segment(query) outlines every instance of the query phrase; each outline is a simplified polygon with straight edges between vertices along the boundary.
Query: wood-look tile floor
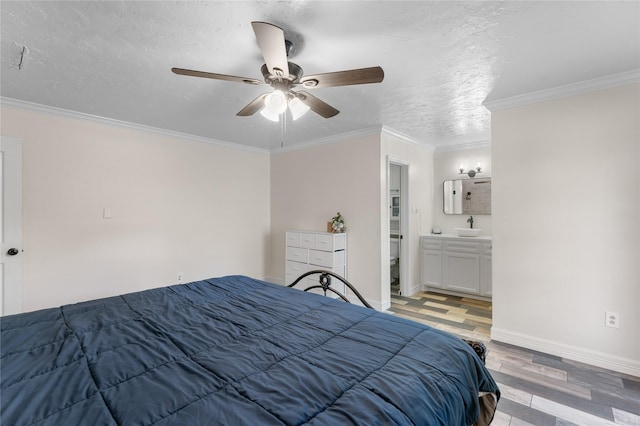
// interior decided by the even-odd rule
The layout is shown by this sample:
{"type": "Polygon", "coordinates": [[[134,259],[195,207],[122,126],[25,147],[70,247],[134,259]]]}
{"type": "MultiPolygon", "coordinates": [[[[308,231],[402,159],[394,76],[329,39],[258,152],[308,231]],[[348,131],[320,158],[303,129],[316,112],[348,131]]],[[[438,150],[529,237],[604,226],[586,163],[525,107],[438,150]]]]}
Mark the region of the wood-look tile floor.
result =
{"type": "Polygon", "coordinates": [[[388,312],[444,330],[462,337],[482,341],[488,348],[486,364],[501,390],[501,398],[492,425],[501,426],[523,426],[527,425],[546,426],[576,426],[629,425],[640,426],[640,378],[615,372],[550,355],[505,344],[490,341],[490,330],[492,318],[492,307],[491,302],[427,292],[422,292],[411,297],[393,296],[391,306],[388,312]]]}

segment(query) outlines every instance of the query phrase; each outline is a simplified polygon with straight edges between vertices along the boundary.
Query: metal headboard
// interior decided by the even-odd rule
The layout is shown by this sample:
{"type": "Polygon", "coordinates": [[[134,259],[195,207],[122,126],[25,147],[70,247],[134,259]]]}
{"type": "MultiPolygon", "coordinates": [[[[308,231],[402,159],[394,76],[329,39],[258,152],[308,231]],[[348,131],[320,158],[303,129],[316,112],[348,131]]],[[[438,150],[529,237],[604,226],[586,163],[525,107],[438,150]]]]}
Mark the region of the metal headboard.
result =
{"type": "Polygon", "coordinates": [[[309,286],[302,291],[307,291],[318,288],[323,290],[325,297],[328,291],[329,291],[335,294],[347,303],[351,303],[345,295],[331,286],[331,277],[334,277],[346,285],[355,295],[362,304],[367,308],[374,309],[357,290],[355,287],[344,278],[339,275],[329,271],[321,270],[313,270],[303,274],[296,279],[293,283],[288,285],[288,287],[293,287],[303,279],[311,275],[319,274],[319,284],[309,286]]]}

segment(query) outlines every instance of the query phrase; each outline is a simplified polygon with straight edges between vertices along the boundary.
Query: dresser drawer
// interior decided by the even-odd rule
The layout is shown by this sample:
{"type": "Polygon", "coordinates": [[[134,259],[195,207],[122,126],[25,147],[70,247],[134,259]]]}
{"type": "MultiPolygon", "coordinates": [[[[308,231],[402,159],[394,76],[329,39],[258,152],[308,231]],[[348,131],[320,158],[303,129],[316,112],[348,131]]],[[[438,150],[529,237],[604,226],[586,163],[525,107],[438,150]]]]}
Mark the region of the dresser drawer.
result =
{"type": "Polygon", "coordinates": [[[316,241],[316,250],[331,251],[346,250],[346,234],[318,234],[316,241]]]}
{"type": "Polygon", "coordinates": [[[302,263],[288,260],[287,262],[286,260],[285,279],[287,285],[292,283],[301,275],[305,273],[309,270],[309,265],[306,263],[302,263]]]}
{"type": "Polygon", "coordinates": [[[300,235],[300,247],[314,249],[316,248],[316,238],[317,240],[316,234],[308,233],[304,233],[302,232],[298,235],[300,235]]]}
{"type": "Polygon", "coordinates": [[[309,250],[305,248],[291,247],[287,247],[286,252],[286,259],[289,260],[298,262],[307,263],[309,259],[308,254],[309,250]]]}
{"type": "Polygon", "coordinates": [[[317,250],[309,250],[309,263],[312,265],[322,266],[324,267],[331,268],[345,263],[346,257],[345,251],[332,252],[328,252],[317,250]]]}
{"type": "Polygon", "coordinates": [[[301,275],[309,270],[308,268],[308,264],[306,263],[302,263],[288,260],[286,263],[286,273],[289,274],[295,275],[296,277],[301,275]]]}
{"type": "Polygon", "coordinates": [[[286,234],[286,246],[295,247],[300,247],[300,233],[298,232],[287,231],[286,234]]]}

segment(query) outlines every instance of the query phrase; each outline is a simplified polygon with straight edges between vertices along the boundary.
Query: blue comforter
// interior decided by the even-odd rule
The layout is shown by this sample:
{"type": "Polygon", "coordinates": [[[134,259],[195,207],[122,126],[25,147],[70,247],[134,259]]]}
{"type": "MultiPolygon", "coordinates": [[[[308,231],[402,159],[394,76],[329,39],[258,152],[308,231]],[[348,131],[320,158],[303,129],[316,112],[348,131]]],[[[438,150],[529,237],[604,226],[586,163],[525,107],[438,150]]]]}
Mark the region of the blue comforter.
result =
{"type": "Polygon", "coordinates": [[[479,414],[478,392],[499,392],[496,384],[472,349],[457,337],[420,324],[333,299],[240,276],[229,276],[5,317],[1,319],[1,401],[0,424],[7,425],[308,425],[471,425],[479,414]]]}

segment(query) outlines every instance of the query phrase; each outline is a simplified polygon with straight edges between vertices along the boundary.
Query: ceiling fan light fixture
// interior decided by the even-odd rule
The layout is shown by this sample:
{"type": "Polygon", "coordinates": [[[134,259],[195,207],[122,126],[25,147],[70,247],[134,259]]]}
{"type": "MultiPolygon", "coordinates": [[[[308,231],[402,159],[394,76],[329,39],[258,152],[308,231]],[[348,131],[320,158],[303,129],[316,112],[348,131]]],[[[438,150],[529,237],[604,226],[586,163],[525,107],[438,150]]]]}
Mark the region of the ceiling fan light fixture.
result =
{"type": "Polygon", "coordinates": [[[280,117],[280,113],[274,113],[267,108],[265,106],[261,111],[260,109],[260,114],[265,118],[271,121],[275,122],[279,122],[280,117]]]}
{"type": "Polygon", "coordinates": [[[289,102],[289,108],[291,112],[294,121],[298,119],[304,115],[311,108],[305,104],[297,97],[293,97],[289,102]]]}
{"type": "Polygon", "coordinates": [[[285,39],[283,29],[273,24],[254,20],[251,24],[264,61],[261,70],[264,81],[251,78],[179,68],[171,68],[173,73],[181,75],[242,83],[254,85],[268,85],[274,90],[270,93],[262,93],[238,112],[236,116],[245,117],[250,116],[259,111],[265,118],[276,122],[280,121],[280,115],[286,112],[288,107],[291,111],[292,116],[295,121],[310,110],[324,118],[334,117],[339,111],[325,102],[307,92],[296,92],[292,90],[297,86],[301,86],[306,89],[354,85],[383,82],[384,72],[380,66],[340,71],[304,76],[303,69],[298,65],[288,60],[293,44],[285,39]]]}
{"type": "Polygon", "coordinates": [[[271,115],[276,114],[278,115],[286,111],[287,107],[287,97],[281,90],[275,90],[268,95],[267,95],[264,101],[265,105],[264,110],[267,110],[271,115]]]}

